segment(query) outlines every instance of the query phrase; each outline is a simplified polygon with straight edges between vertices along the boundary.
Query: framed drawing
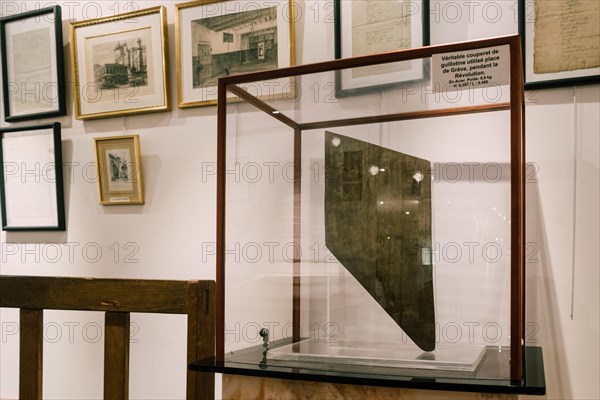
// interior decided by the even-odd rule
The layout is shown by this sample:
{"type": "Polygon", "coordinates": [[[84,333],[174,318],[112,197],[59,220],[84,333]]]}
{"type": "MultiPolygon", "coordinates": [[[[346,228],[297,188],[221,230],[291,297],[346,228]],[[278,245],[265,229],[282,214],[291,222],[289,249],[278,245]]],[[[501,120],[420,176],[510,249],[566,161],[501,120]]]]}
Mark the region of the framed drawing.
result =
{"type": "Polygon", "coordinates": [[[536,89],[594,83],[600,83],[600,1],[553,1],[519,0],[519,31],[522,42],[525,89],[536,89]]]}
{"type": "Polygon", "coordinates": [[[113,16],[72,23],[70,32],[71,40],[71,56],[73,67],[75,118],[83,120],[170,110],[168,76],[168,53],[166,8],[161,6],[113,16]]]}
{"type": "MultiPolygon", "coordinates": [[[[342,0],[334,0],[335,20],[335,59],[375,54],[394,50],[414,48],[429,45],[429,0],[405,1],[373,0],[352,1],[342,0]]],[[[407,61],[377,66],[349,69],[336,72],[336,97],[344,97],[424,79],[426,64],[422,59],[407,61]]]]}
{"type": "Polygon", "coordinates": [[[0,144],[0,161],[3,171],[3,179],[0,179],[0,194],[2,221],[2,229],[6,231],[65,231],[65,223],[61,139],[61,123],[9,128],[0,128],[1,139],[0,144]]]}
{"type": "Polygon", "coordinates": [[[13,122],[66,115],[64,66],[61,9],[58,5],[5,17],[0,19],[0,48],[2,65],[4,117],[7,122],[13,122]]]}
{"type": "MultiPolygon", "coordinates": [[[[217,93],[217,81],[219,77],[248,72],[253,72],[290,66],[295,64],[295,37],[294,33],[295,7],[294,0],[225,1],[221,0],[200,0],[176,5],[176,35],[178,107],[183,108],[211,105],[216,105],[217,93]]],[[[259,97],[270,96],[282,96],[293,92],[293,83],[289,79],[272,81],[255,90],[259,97]]]]}
{"type": "Polygon", "coordinates": [[[144,193],[142,175],[142,168],[139,135],[130,135],[128,136],[120,136],[95,138],[95,153],[99,176],[98,182],[99,192],[99,202],[103,205],[135,205],[144,204],[144,193]]]}

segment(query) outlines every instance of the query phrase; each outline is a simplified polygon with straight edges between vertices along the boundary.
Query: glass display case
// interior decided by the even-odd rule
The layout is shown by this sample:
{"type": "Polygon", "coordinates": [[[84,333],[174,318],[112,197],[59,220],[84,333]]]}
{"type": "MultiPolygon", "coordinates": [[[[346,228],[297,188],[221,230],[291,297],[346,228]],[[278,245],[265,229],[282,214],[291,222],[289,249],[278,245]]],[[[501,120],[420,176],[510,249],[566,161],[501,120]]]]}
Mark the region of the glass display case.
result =
{"type": "Polygon", "coordinates": [[[219,82],[217,189],[217,360],[251,364],[262,369],[288,368],[351,374],[363,371],[404,379],[412,377],[521,382],[525,372],[524,321],[524,184],[525,180],[522,66],[519,37],[515,35],[468,42],[434,46],[221,78],[219,82]]]}

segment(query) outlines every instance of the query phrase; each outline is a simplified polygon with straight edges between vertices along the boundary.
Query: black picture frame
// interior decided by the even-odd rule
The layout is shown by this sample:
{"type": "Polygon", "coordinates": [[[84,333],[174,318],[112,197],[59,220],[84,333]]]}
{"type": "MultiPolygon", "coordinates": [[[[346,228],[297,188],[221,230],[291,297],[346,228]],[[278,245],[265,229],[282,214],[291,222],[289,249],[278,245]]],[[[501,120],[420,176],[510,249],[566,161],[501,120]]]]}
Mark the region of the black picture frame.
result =
{"type": "MultiPolygon", "coordinates": [[[[2,65],[4,116],[6,122],[14,122],[46,118],[66,115],[66,105],[62,21],[61,6],[52,6],[5,17],[0,19],[0,56],[2,65]],[[45,27],[50,28],[49,37],[42,38],[50,42],[50,56],[43,51],[31,52],[30,59],[21,62],[31,65],[46,65],[45,80],[41,81],[34,80],[43,78],[39,76],[35,77],[36,71],[31,72],[26,81],[33,81],[35,85],[33,89],[27,87],[22,91],[26,79],[16,79],[10,63],[15,60],[14,54],[7,54],[13,45],[8,43],[12,36],[6,29],[15,23],[19,24],[14,26],[22,28],[29,24],[33,29],[19,33],[21,37],[24,32],[39,32],[45,27]],[[26,102],[17,100],[20,94],[21,99],[34,95],[34,103],[41,105],[36,108],[26,102]],[[24,110],[17,110],[20,105],[24,110]]],[[[29,45],[33,42],[35,38],[30,37],[29,45]]],[[[45,49],[42,43],[38,43],[41,49],[45,49]]]]}
{"type": "Polygon", "coordinates": [[[534,39],[528,32],[534,31],[527,24],[534,24],[537,17],[535,4],[533,0],[518,0],[518,30],[521,38],[522,56],[523,63],[524,89],[529,90],[553,88],[580,85],[595,84],[600,83],[600,73],[585,74],[578,76],[574,76],[560,77],[561,74],[566,75],[570,75],[563,72],[550,74],[551,78],[543,79],[531,79],[533,75],[537,75],[531,69],[531,60],[534,58],[533,47],[529,42],[534,39]]]}
{"type": "MultiPolygon", "coordinates": [[[[335,94],[337,98],[348,97],[400,86],[420,81],[426,79],[430,68],[428,60],[423,60],[422,74],[420,78],[383,83],[360,87],[352,88],[344,88],[342,75],[341,71],[335,71],[335,94]]],[[[343,45],[344,41],[342,23],[342,4],[351,4],[351,1],[341,0],[334,0],[334,31],[335,53],[335,59],[347,58],[353,55],[343,54],[343,45]]],[[[430,0],[410,1],[410,7],[416,7],[420,11],[421,19],[421,29],[422,41],[416,47],[428,46],[430,43],[430,0]]],[[[408,12],[414,12],[414,8],[412,10],[408,12]]]]}
{"type": "Polygon", "coordinates": [[[0,194],[2,225],[2,231],[66,231],[64,202],[61,133],[61,123],[56,123],[32,126],[0,128],[0,165],[2,169],[2,179],[0,179],[0,194]],[[43,223],[30,223],[22,222],[28,219],[35,220],[35,216],[29,215],[22,217],[20,222],[12,223],[12,219],[20,220],[18,215],[15,219],[10,214],[9,208],[18,203],[21,207],[32,199],[40,202],[35,205],[50,211],[54,214],[49,216],[45,215],[38,217],[38,221],[46,220],[51,222],[43,223]],[[39,199],[40,190],[49,190],[43,194],[48,194],[49,202],[43,203],[43,199],[39,199]],[[14,161],[20,155],[27,155],[27,160],[14,161]],[[18,188],[20,196],[16,196],[10,191],[14,188],[18,188]],[[52,153],[50,161],[43,159],[52,153]],[[40,136],[35,139],[35,131],[47,131],[36,133],[40,136]],[[36,155],[44,154],[40,159],[35,159],[36,155]],[[12,140],[16,142],[9,144],[6,140],[12,140]],[[42,135],[50,135],[53,137],[42,137],[42,135]],[[43,146],[50,143],[52,147],[43,146]],[[14,153],[6,157],[10,151],[14,153]]]}

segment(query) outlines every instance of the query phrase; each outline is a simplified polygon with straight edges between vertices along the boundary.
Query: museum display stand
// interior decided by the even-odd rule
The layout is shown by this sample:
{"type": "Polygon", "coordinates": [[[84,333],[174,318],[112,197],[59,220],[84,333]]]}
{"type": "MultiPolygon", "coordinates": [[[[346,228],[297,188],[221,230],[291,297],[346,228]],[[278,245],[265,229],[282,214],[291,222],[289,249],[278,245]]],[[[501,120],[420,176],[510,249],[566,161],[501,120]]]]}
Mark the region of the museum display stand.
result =
{"type": "Polygon", "coordinates": [[[520,39],[515,35],[433,46],[227,77],[218,80],[217,234],[216,325],[216,357],[190,364],[190,370],[224,373],[231,384],[230,375],[420,389],[517,394],[544,394],[545,386],[541,348],[525,345],[525,171],[524,102],[520,39]]]}

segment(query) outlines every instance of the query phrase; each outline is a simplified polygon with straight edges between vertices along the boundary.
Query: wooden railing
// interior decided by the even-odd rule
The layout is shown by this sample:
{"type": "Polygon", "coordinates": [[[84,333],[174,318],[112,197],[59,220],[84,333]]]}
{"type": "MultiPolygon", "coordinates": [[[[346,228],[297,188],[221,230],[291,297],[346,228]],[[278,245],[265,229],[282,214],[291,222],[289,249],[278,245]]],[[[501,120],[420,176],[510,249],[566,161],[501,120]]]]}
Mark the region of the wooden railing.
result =
{"type": "MultiPolygon", "coordinates": [[[[214,331],[214,281],[135,280],[51,277],[0,276],[0,307],[20,308],[20,340],[19,395],[21,400],[42,399],[43,310],[105,311],[104,361],[104,399],[127,400],[128,396],[130,321],[130,312],[144,313],[187,314],[187,362],[214,357],[215,342],[214,331]]],[[[186,399],[214,399],[214,374],[201,374],[188,371],[186,399]]]]}

